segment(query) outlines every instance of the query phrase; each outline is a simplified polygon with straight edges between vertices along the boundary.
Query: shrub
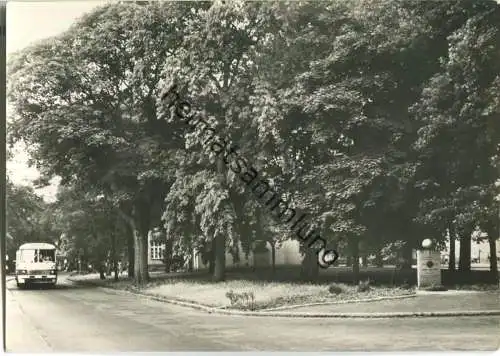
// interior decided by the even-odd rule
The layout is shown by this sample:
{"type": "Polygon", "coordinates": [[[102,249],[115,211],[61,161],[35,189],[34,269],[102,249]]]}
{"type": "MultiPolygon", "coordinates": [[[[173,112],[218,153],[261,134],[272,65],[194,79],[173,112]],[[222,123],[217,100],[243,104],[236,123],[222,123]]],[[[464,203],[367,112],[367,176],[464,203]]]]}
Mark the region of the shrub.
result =
{"type": "Polygon", "coordinates": [[[226,296],[230,301],[231,306],[234,307],[244,309],[255,310],[255,296],[253,292],[234,293],[231,289],[230,291],[226,293],[226,296]]]}
{"type": "Polygon", "coordinates": [[[249,292],[247,293],[243,293],[243,297],[245,300],[245,305],[246,305],[248,309],[253,310],[255,309],[255,296],[253,292],[249,292]]]}
{"type": "Polygon", "coordinates": [[[371,290],[370,284],[370,280],[366,280],[368,281],[360,281],[359,286],[358,284],[357,291],[360,292],[367,292],[371,290]]]}
{"type": "Polygon", "coordinates": [[[230,304],[232,305],[236,304],[238,298],[232,290],[231,290],[226,293],[226,297],[230,300],[230,304]]]}
{"type": "Polygon", "coordinates": [[[329,293],[338,295],[339,294],[343,292],[343,288],[340,285],[333,283],[328,288],[329,293]]]}

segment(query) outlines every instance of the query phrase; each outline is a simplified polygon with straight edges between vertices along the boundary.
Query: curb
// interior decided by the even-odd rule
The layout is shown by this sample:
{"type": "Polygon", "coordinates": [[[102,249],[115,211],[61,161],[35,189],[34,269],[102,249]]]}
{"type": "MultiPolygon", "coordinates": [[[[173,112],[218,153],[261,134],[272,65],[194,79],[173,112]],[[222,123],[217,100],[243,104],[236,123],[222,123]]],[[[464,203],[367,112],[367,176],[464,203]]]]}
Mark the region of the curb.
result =
{"type": "Polygon", "coordinates": [[[135,292],[112,288],[113,287],[103,287],[91,282],[77,281],[67,278],[72,282],[79,284],[89,284],[97,286],[99,289],[110,290],[118,294],[134,295],[143,298],[190,308],[206,312],[210,314],[215,314],[235,316],[277,317],[292,318],[349,318],[372,319],[431,317],[459,317],[482,316],[500,316],[500,310],[457,311],[444,311],[422,312],[392,312],[382,313],[378,312],[368,313],[318,313],[296,312],[251,311],[231,310],[220,308],[206,306],[201,304],[181,301],[162,296],[162,297],[140,292],[135,292]]]}
{"type": "Polygon", "coordinates": [[[482,291],[472,290],[458,290],[436,291],[421,291],[417,290],[415,295],[448,295],[448,296],[452,295],[457,296],[457,295],[478,294],[483,294],[488,293],[495,294],[493,293],[499,294],[500,292],[499,290],[486,290],[482,291]]]}
{"type": "Polygon", "coordinates": [[[448,312],[444,311],[430,312],[416,312],[382,313],[378,312],[370,313],[303,313],[255,312],[237,311],[217,310],[215,313],[229,315],[268,317],[302,318],[349,318],[372,319],[401,318],[430,317],[453,317],[484,316],[500,316],[500,310],[486,311],[464,311],[456,312],[452,311],[448,312]]]}
{"type": "Polygon", "coordinates": [[[410,295],[392,296],[381,297],[362,299],[352,300],[338,301],[326,302],[322,302],[302,304],[283,306],[279,307],[266,309],[262,309],[262,312],[267,312],[292,309],[303,307],[326,305],[350,304],[359,303],[374,302],[378,301],[391,300],[402,299],[413,298],[417,296],[417,294],[408,294],[410,295]]]}

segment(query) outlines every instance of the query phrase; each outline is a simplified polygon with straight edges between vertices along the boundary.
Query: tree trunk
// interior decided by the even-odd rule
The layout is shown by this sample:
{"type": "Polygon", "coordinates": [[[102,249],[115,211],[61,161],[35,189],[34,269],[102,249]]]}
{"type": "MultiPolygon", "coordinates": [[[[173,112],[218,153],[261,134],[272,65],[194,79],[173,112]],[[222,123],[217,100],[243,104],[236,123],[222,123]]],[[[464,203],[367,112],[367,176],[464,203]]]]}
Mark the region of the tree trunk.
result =
{"type": "Polygon", "coordinates": [[[114,276],[114,280],[117,281],[118,281],[119,278],[118,263],[115,259],[113,267],[114,276]]]}
{"type": "MultiPolygon", "coordinates": [[[[224,281],[225,277],[225,259],[226,241],[226,237],[225,233],[218,232],[214,238],[214,244],[215,250],[212,251],[214,255],[214,263],[213,280],[216,282],[224,281]]],[[[220,157],[217,161],[217,171],[221,186],[224,188],[227,188],[227,184],[225,176],[226,172],[223,160],[220,157]]],[[[225,111],[223,108],[223,117],[225,116],[225,111]]],[[[226,86],[226,80],[224,80],[224,86],[226,86]]]]}
{"type": "Polygon", "coordinates": [[[143,255],[141,243],[142,239],[139,232],[135,229],[134,230],[134,265],[134,279],[135,283],[139,285],[143,283],[143,272],[141,269],[143,255]]]}
{"type": "Polygon", "coordinates": [[[368,268],[368,257],[365,255],[363,255],[362,258],[362,266],[366,268],[367,266],[368,268]]]}
{"type": "Polygon", "coordinates": [[[304,256],[302,261],[301,268],[300,276],[301,280],[309,282],[316,281],[319,275],[319,270],[318,259],[317,255],[313,249],[306,247],[304,256]]]}
{"type": "Polygon", "coordinates": [[[355,238],[351,245],[352,259],[353,284],[358,285],[360,280],[360,276],[359,255],[359,241],[355,238]]]}
{"type": "Polygon", "coordinates": [[[147,233],[146,237],[137,230],[134,230],[134,248],[135,252],[134,271],[134,278],[135,284],[139,286],[145,284],[149,279],[147,266],[147,257],[148,253],[147,248],[147,233]]]}
{"type": "Polygon", "coordinates": [[[382,254],[380,250],[379,249],[376,253],[375,258],[375,263],[376,267],[383,267],[383,259],[382,254]]]}
{"type": "Polygon", "coordinates": [[[171,272],[171,269],[173,257],[173,240],[168,238],[167,238],[165,242],[164,260],[165,268],[165,272],[167,273],[171,272]]]}
{"type": "Polygon", "coordinates": [[[107,256],[105,260],[105,270],[106,276],[111,276],[112,272],[112,262],[113,258],[112,253],[113,252],[109,251],[107,256]]]}
{"type": "Polygon", "coordinates": [[[467,228],[463,233],[460,239],[460,243],[459,264],[459,271],[471,271],[471,239],[472,229],[467,228]]]}
{"type": "Polygon", "coordinates": [[[490,248],[490,271],[493,275],[496,282],[498,285],[499,279],[498,268],[496,252],[496,238],[494,231],[492,231],[491,234],[488,231],[489,250],[490,248]]]}
{"type": "MultiPolygon", "coordinates": [[[[134,219],[119,209],[118,211],[120,215],[127,223],[133,234],[134,250],[134,261],[133,265],[134,271],[134,281],[137,286],[142,285],[147,282],[149,278],[148,271],[148,247],[147,249],[148,243],[149,221],[141,220],[140,228],[139,230],[134,219]]],[[[139,218],[145,217],[139,214],[139,218]]],[[[134,214],[132,209],[132,214],[134,214]]]]}
{"type": "Polygon", "coordinates": [[[117,251],[116,244],[116,237],[117,239],[116,233],[113,233],[111,239],[112,239],[111,244],[111,266],[114,273],[114,280],[117,281],[118,279],[118,269],[117,254],[116,249],[117,251]]]}
{"type": "Polygon", "coordinates": [[[106,269],[104,263],[101,261],[97,262],[99,263],[98,267],[101,281],[106,279],[106,274],[105,276],[106,269]]]}
{"type": "Polygon", "coordinates": [[[454,271],[456,270],[456,249],[455,251],[456,233],[455,228],[452,223],[451,225],[450,223],[449,230],[450,239],[449,237],[450,244],[449,255],[449,270],[454,271]]]}
{"type": "Polygon", "coordinates": [[[405,270],[407,271],[412,269],[413,255],[413,248],[412,244],[408,243],[407,243],[403,246],[402,251],[402,261],[401,270],[405,270]]]}
{"type": "Polygon", "coordinates": [[[347,257],[346,255],[346,267],[350,267],[352,264],[352,258],[349,254],[347,257]]]}
{"type": "Polygon", "coordinates": [[[215,238],[212,238],[210,246],[210,251],[208,255],[209,259],[209,274],[212,275],[214,274],[215,266],[215,257],[216,243],[215,238]]]}
{"type": "Polygon", "coordinates": [[[148,238],[149,230],[146,230],[142,235],[142,247],[141,247],[143,255],[143,261],[145,273],[146,280],[148,281],[149,279],[149,272],[148,268],[149,252],[150,254],[149,247],[148,238]]]}
{"type": "Polygon", "coordinates": [[[189,259],[188,270],[188,272],[193,272],[194,270],[194,255],[191,255],[189,259]]]}
{"type": "Polygon", "coordinates": [[[134,238],[134,234],[132,229],[127,223],[127,255],[128,263],[127,267],[128,271],[128,275],[129,279],[134,277],[135,265],[135,259],[134,238]]]}
{"type": "Polygon", "coordinates": [[[482,230],[486,233],[488,237],[489,249],[490,251],[489,256],[490,272],[494,279],[496,284],[498,284],[499,280],[498,266],[497,257],[496,245],[496,241],[500,232],[500,219],[495,221],[491,219],[486,221],[480,226],[482,230]]]}
{"type": "Polygon", "coordinates": [[[276,243],[274,240],[270,240],[269,242],[271,246],[272,268],[272,272],[274,275],[276,268],[276,243]]]}
{"type": "Polygon", "coordinates": [[[225,234],[220,233],[215,236],[215,248],[214,255],[215,259],[214,264],[213,280],[216,282],[220,282],[225,280],[225,249],[226,241],[225,234]]]}

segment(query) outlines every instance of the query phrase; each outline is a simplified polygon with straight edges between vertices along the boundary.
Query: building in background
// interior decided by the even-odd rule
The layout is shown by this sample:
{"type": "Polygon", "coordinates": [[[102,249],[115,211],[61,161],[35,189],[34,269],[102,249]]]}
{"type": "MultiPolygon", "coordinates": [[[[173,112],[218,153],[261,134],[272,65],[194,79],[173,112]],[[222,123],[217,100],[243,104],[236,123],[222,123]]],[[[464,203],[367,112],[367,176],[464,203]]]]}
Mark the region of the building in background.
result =
{"type": "MultiPolygon", "coordinates": [[[[488,241],[483,234],[481,241],[474,241],[479,237],[480,233],[475,232],[472,239],[471,244],[471,264],[489,265],[490,261],[490,249],[488,241]]],[[[449,240],[448,242],[447,240],[445,249],[441,251],[442,258],[444,263],[448,263],[449,260],[450,246],[449,240]]],[[[455,260],[458,268],[458,264],[460,255],[460,241],[458,238],[455,242],[455,260]]],[[[500,237],[496,242],[496,259],[500,262],[500,237]]]]}
{"type": "MultiPolygon", "coordinates": [[[[268,266],[272,266],[272,260],[271,245],[266,243],[267,252],[255,253],[251,251],[247,257],[243,251],[243,248],[239,247],[239,259],[234,259],[230,251],[226,251],[226,267],[245,267],[268,266]]],[[[288,240],[283,242],[279,248],[276,248],[276,265],[300,265],[303,257],[300,253],[300,243],[295,240],[288,240]]],[[[164,265],[165,243],[154,240],[151,230],[148,236],[148,264],[153,270],[164,265]]],[[[490,251],[488,242],[484,237],[480,243],[473,240],[479,236],[474,236],[471,245],[471,260],[472,264],[484,265],[485,269],[489,264],[490,251]]],[[[193,251],[194,256],[193,265],[193,270],[208,269],[208,263],[204,264],[200,251],[193,251]]],[[[447,241],[445,249],[441,250],[443,268],[446,268],[449,260],[449,241],[447,241]]],[[[460,240],[455,240],[455,260],[458,267],[460,247],[460,240]]],[[[496,243],[496,258],[500,260],[500,238],[496,243]]],[[[413,258],[416,259],[416,251],[413,251],[413,258]]]]}
{"type": "Polygon", "coordinates": [[[153,231],[149,231],[148,236],[148,266],[153,267],[159,267],[164,265],[165,243],[162,243],[153,238],[153,231]]]}
{"type": "MultiPolygon", "coordinates": [[[[267,251],[256,253],[250,252],[247,257],[240,246],[239,252],[239,260],[234,258],[230,251],[226,251],[226,267],[252,267],[257,265],[262,266],[272,266],[272,260],[271,245],[266,243],[267,251]]],[[[300,265],[302,260],[299,248],[300,246],[299,242],[294,240],[290,240],[282,243],[281,247],[276,249],[276,254],[275,258],[276,265],[300,265]]],[[[165,243],[153,238],[153,231],[148,232],[148,266],[153,270],[164,266],[165,243]]],[[[200,251],[193,251],[193,269],[196,270],[208,268],[208,264],[204,264],[200,251]]]]}

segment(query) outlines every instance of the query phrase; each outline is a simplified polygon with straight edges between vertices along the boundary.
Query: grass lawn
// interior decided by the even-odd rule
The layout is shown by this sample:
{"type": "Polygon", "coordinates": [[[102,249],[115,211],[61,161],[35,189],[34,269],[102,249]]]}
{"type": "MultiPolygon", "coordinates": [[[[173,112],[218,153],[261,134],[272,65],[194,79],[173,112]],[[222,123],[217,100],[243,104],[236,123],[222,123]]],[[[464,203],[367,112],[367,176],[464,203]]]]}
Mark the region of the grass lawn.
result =
{"type": "MultiPolygon", "coordinates": [[[[395,287],[373,286],[367,291],[359,292],[356,286],[336,283],[338,293],[329,293],[329,287],[332,283],[311,284],[295,282],[288,282],[268,281],[248,278],[240,273],[228,273],[226,282],[212,283],[209,276],[205,273],[166,275],[157,275],[151,274],[151,282],[141,288],[142,292],[158,296],[162,296],[184,301],[190,301],[213,307],[257,310],[297,304],[324,302],[350,301],[380,297],[395,296],[415,294],[414,289],[406,290],[395,287]],[[236,297],[241,296],[238,300],[231,301],[227,294],[232,291],[236,297]],[[253,298],[249,295],[253,293],[253,298]],[[243,293],[247,293],[246,297],[243,293]]],[[[93,281],[120,289],[135,289],[130,281],[124,278],[115,283],[111,277],[101,282],[97,274],[84,275],[74,276],[72,279],[93,281]]]]}

